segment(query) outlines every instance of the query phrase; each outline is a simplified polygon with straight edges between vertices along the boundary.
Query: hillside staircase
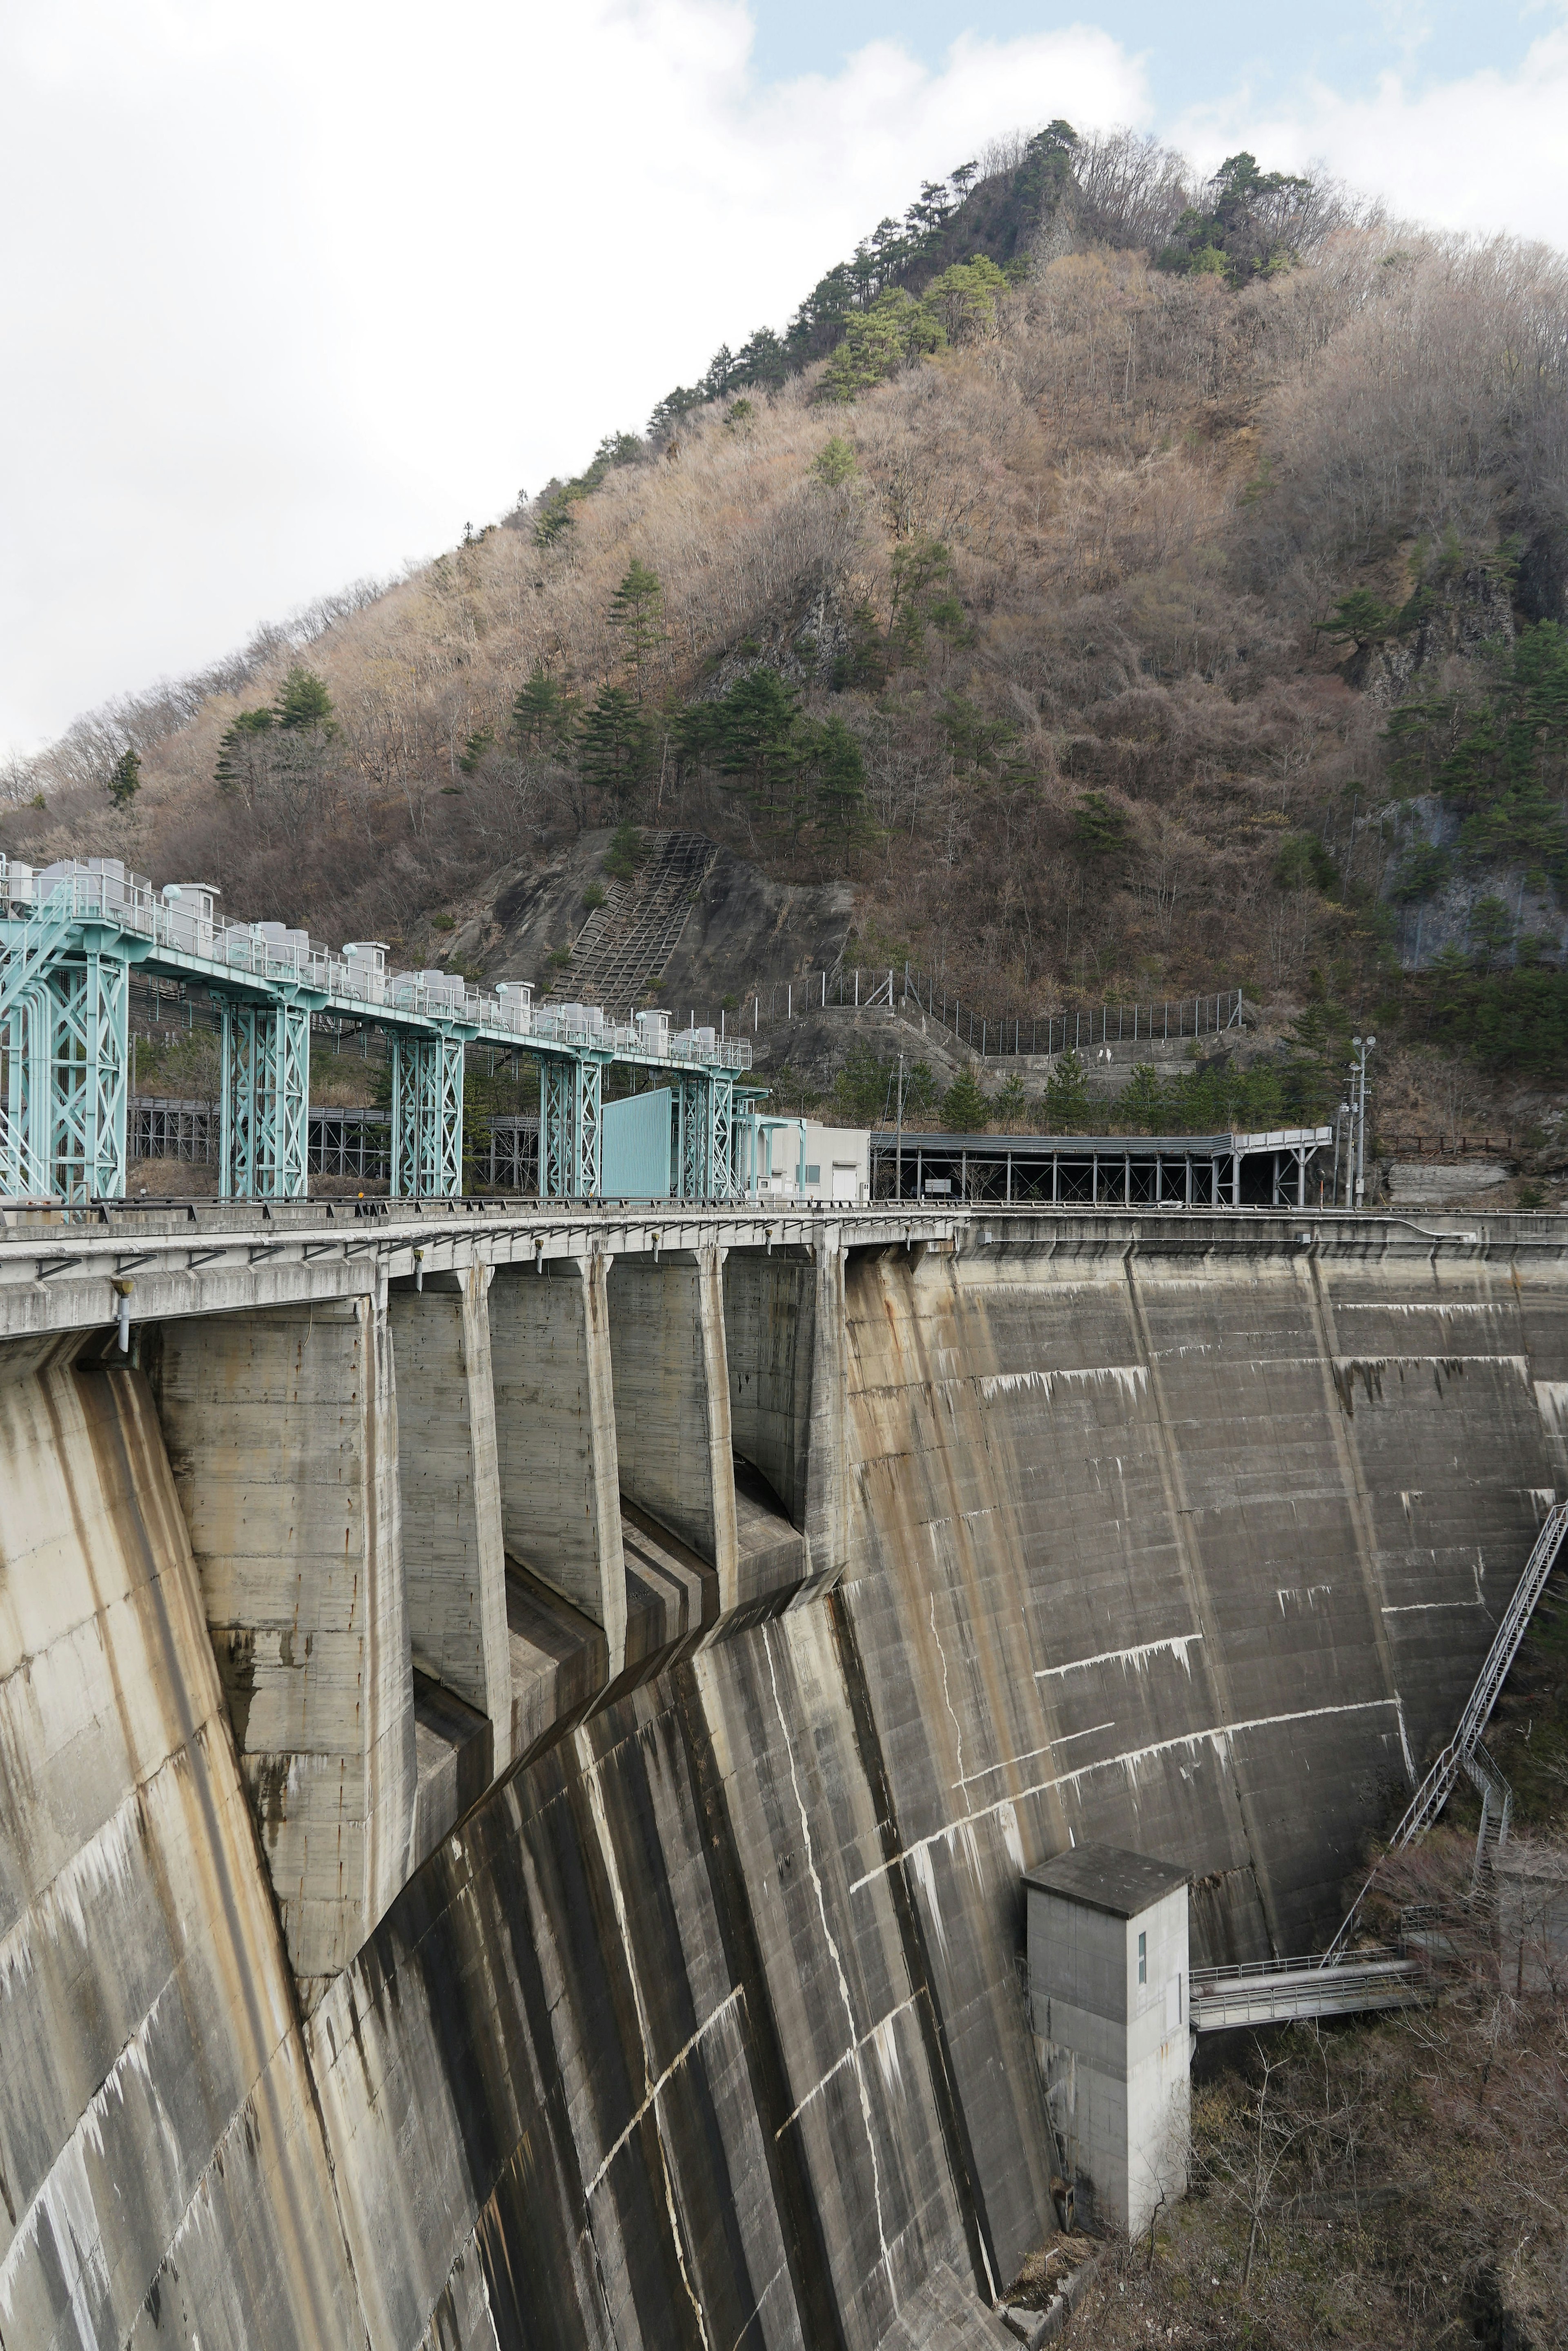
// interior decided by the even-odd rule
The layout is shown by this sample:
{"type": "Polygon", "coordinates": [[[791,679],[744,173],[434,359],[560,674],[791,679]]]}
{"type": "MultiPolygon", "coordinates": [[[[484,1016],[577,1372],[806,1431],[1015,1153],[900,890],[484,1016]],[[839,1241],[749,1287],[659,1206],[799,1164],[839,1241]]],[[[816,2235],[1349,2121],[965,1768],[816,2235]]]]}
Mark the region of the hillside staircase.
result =
{"type": "Polygon", "coordinates": [[[644,832],[642,861],[631,880],[606,878],[606,903],[589,914],[578,934],[571,962],[558,970],[540,1001],[576,1001],[597,1004],[624,1017],[657,987],[684,930],[697,894],[718,853],[716,844],[701,836],[674,831],[644,832]]]}

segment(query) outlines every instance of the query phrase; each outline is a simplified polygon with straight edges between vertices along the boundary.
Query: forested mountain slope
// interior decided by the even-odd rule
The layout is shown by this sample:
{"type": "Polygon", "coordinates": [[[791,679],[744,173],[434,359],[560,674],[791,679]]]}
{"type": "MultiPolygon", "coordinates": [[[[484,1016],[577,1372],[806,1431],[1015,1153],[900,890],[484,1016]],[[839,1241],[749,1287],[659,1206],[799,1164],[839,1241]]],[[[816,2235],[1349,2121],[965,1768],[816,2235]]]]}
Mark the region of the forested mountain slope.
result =
{"type": "Polygon", "coordinates": [[[609,434],[592,466],[383,592],[357,591],[204,678],[86,720],[26,776],[0,837],[11,854],[119,853],[160,881],[198,873],[222,883],[231,913],[286,915],[333,939],[374,934],[425,961],[500,867],[525,875],[586,827],[628,820],[705,832],[785,881],[851,877],[864,961],[912,957],[1008,1009],[1235,985],[1303,1014],[1306,1059],[1325,1065],[1362,1014],[1547,1081],[1564,1063],[1568,985],[1561,977],[1568,734],[1568,270],[1552,251],[1398,230],[1242,157],[1195,192],[1174,157],[1128,138],[1078,141],[1061,125],[938,184],[820,285],[787,329],[717,356],[702,383],[661,403],[649,436],[609,434]]]}

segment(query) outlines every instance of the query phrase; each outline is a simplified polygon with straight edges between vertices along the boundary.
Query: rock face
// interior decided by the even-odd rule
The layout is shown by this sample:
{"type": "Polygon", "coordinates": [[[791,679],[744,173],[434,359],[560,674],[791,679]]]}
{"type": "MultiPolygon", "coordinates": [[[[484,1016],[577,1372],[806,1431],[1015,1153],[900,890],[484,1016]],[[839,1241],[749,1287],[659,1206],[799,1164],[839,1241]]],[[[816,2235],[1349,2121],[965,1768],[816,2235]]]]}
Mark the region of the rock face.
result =
{"type": "Polygon", "coordinates": [[[1446,1160],[1391,1160],[1385,1168],[1385,1182],[1389,1201],[1397,1207],[1429,1207],[1459,1201],[1484,1200],[1485,1196],[1509,1182],[1517,1172],[1516,1165],[1499,1158],[1468,1156],[1446,1160]]]}
{"type": "MultiPolygon", "coordinates": [[[[854,891],[846,881],[810,885],[777,883],[727,850],[720,849],[691,898],[690,915],[662,969],[658,999],[674,1008],[680,1022],[693,1007],[703,1019],[715,1015],[722,997],[744,987],[783,983],[802,970],[836,967],[854,918],[854,891]]],[[[603,883],[603,859],[612,837],[604,830],[586,832],[543,870],[504,870],[498,877],[493,904],[473,914],[452,936],[449,952],[457,965],[483,969],[488,984],[509,978],[530,980],[544,987],[556,975],[548,957],[574,943],[586,920],[584,894],[603,883]]],[[[570,995],[574,977],[568,963],[557,985],[557,995],[570,995]]]]}
{"type": "MultiPolygon", "coordinates": [[[[624,1445],[648,1502],[622,1501],[625,1567],[655,1557],[696,1596],[683,1614],[629,1613],[616,1670],[602,1622],[509,1562],[514,1762],[418,1864],[337,1971],[296,1985],[220,1683],[202,1583],[151,1383],[72,1341],[10,1342],[0,1366],[0,2345],[511,2346],[1004,2344],[994,2304],[1052,2224],[1053,2147],[1021,1975],[1023,1870],[1089,1837],[1164,1856],[1194,1873],[1193,1962],[1303,1951],[1332,1928],[1366,1832],[1454,1722],[1545,1508],[1567,1486],[1568,1285],[1555,1249],[1440,1256],[1399,1234],[1303,1248],[1290,1219],[1012,1219],[959,1249],[859,1249],[836,1265],[752,1257],[679,1270],[701,1347],[655,1350],[646,1278],[583,1327],[637,1337],[584,1410],[637,1413],[635,1363],[688,1401],[700,1492],[683,1536],[655,1521],[657,1457],[624,1445]],[[706,1560],[726,1346],[732,1441],[758,1458],[706,1560]],[[794,1332],[815,1366],[807,1387],[789,1374],[794,1332]],[[552,1660],[520,1705],[519,1657],[552,1660]],[[838,1429],[843,1491],[819,1482],[838,1429]],[[839,1370],[819,1360],[836,1321],[839,1370]]],[[[462,1577],[449,1546],[431,1588],[477,1703],[493,1677],[487,1609],[454,1614],[462,1577]]],[[[361,1317],[383,1426],[419,1358],[361,1317]]],[[[517,1313],[494,1348],[498,1457],[523,1372],[517,1313]]],[[[524,1489],[502,1471],[507,1551],[528,1538],[524,1489]]],[[[602,1519],[601,1445],[577,1480],[602,1519]]]]}

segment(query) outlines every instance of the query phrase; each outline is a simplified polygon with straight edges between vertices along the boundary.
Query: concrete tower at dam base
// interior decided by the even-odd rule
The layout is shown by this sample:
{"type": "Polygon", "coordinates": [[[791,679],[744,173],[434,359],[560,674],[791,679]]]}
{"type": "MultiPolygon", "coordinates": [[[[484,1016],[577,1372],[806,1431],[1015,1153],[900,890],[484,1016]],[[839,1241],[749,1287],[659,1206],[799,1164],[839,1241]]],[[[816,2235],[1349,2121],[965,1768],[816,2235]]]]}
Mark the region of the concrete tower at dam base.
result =
{"type": "MultiPolygon", "coordinates": [[[[1394,1816],[1459,1715],[1547,1511],[1568,1489],[1568,1223],[1499,1216],[1438,1232],[1394,1218],[1279,1210],[612,1212],[292,1204],[109,1210],[0,1228],[0,2347],[511,2351],[513,2346],[901,2346],[1010,2343],[996,2306],[1056,2220],[1057,2137],[1025,1961],[1026,1888],[1079,1885],[1063,1855],[1113,1847],[1121,1876],[1076,1947],[1091,2020],[1121,2001],[1167,2065],[1184,1970],[1321,1949],[1372,1830],[1394,1816]]],[[[1083,2146],[1117,2109],[1085,2087],[1083,2146]]]]}

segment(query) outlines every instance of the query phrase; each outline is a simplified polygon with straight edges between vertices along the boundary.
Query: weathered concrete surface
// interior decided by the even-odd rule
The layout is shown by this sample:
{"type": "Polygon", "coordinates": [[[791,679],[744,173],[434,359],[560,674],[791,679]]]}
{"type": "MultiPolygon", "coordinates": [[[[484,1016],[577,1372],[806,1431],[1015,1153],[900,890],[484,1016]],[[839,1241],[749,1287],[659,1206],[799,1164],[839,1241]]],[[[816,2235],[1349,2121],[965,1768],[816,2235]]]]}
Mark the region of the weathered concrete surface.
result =
{"type": "Polygon", "coordinates": [[[433,1274],[421,1290],[409,1281],[391,1286],[388,1301],[400,1408],[398,1461],[409,1633],[414,1666],[487,1718],[493,1726],[494,1771],[504,1771],[512,1757],[512,1687],[488,1305],[492,1269],[476,1263],[464,1273],[433,1274]]]}
{"type": "MultiPolygon", "coordinates": [[[[279,1946],[271,1980],[286,2011],[274,2044],[232,2002],[192,1991],[181,2047],[156,2051],[157,2120],[126,2091],[111,2180],[76,2124],[133,2031],[66,1907],[27,1931],[41,2008],[0,2034],[0,2163],[8,2184],[46,2175],[74,2132],[73,2244],[130,2229],[145,2280],[180,2230],[174,2193],[132,2225],[121,2179],[189,2179],[206,2234],[174,2262],[189,2305],[150,2340],[337,2341],[347,2270],[332,2270],[327,2215],[337,2194],[370,2345],[926,2345],[1000,2340],[985,2307],[1050,2226],[1050,2144],[1021,1974],[1021,1871],[1085,1836],[1137,1847],[1194,1869],[1193,1960],[1303,1949],[1333,1922],[1363,1833],[1452,1724],[1548,1501],[1568,1487],[1568,1285],[1556,1247],[1428,1245],[1395,1223],[1277,1218],[1002,1218],[955,1258],[920,1247],[826,1251],[753,1297],[776,1437],[731,1428],[765,1485],[735,1484],[737,1609],[722,1613],[717,1563],[619,1489],[604,1266],[498,1273],[491,1290],[514,1766],[471,1808],[493,1722],[423,1682],[410,1717],[423,1762],[414,1844],[440,1839],[314,2009],[267,2173],[237,2210],[203,2172],[250,2080],[253,2045],[296,2051],[279,1946]],[[806,1518],[839,1546],[840,1588],[767,1622],[746,1622],[744,1555],[787,1594],[806,1518]],[[44,2126],[29,2054],[81,1984],[91,2022],[79,2085],[44,2126]],[[275,2321],[265,2295],[234,2316],[231,2278],[262,2277],[296,2244],[314,2244],[327,2317],[275,2321]],[[841,1283],[845,1352],[802,1375],[801,1302],[829,1331],[841,1283]],[[808,1499],[838,1425],[847,1508],[808,1499]],[[332,2154],[329,2179],[305,2107],[314,2087],[332,2154]]],[[[14,1866],[17,1832],[0,1832],[0,1886],[47,1885],[81,1848],[94,1903],[111,1879],[88,1792],[141,1790],[156,1739],[111,1769],[78,1747],[78,1678],[41,1684],[31,1639],[9,1636],[10,1565],[0,1583],[0,1758],[57,1858],[14,1866]]],[[[242,1855],[240,1780],[230,1763],[228,1830],[180,1805],[190,1861],[146,1870],[184,1939],[232,1948],[209,1854],[242,1855]]],[[[306,1496],[321,1492],[348,1387],[303,1337],[300,1379],[253,1384],[258,1416],[290,1434],[306,1496]]],[[[158,1667],[116,1632],[88,1671],[133,1712],[158,1667]]],[[[190,1687],[218,1699],[189,1566],[190,1687]]],[[[59,1526],[96,1526],[85,1488],[28,1512],[59,1526]]],[[[242,1907],[265,1948],[266,1878],[254,1853],[242,1907]]],[[[739,1357],[735,1248],[724,1270],[730,1371],[739,1357]]],[[[142,1520],[160,1477],[157,1458],[130,1477],[142,1520]]],[[[26,2254],[25,2291],[55,2293],[47,2262],[26,2254]]],[[[88,2318],[44,2341],[115,2339],[88,2318]]],[[[341,1374],[354,1325],[326,1325],[341,1374]]],[[[101,1575],[99,1537],[70,1535],[101,1575]]]]}
{"type": "Polygon", "coordinates": [[[505,1550],[605,1631],[610,1678],[620,1673],[626,1652],[626,1573],[620,1537],[619,1484],[604,1257],[595,1253],[532,1273],[503,1271],[492,1285],[489,1301],[502,1520],[505,1550]]]}
{"type": "Polygon", "coordinates": [[[351,1956],[408,1874],[416,1792],[415,1723],[400,1538],[396,1395],[385,1307],[367,1299],[244,1316],[213,1317],[166,1324],[153,1359],[156,1395],[236,1738],[296,1977],[317,1987],[351,1956]]]}
{"type": "Polygon", "coordinates": [[[997,2339],[976,2297],[976,2253],[954,2168],[960,2159],[929,2001],[910,1970],[899,1889],[867,1871],[884,1843],[832,1620],[820,1608],[791,1614],[723,1642],[607,1710],[499,1790],[410,1887],[310,2021],[310,2044],[375,2342],[392,2346],[535,2342],[846,2345],[997,2339]],[[940,2263],[957,2274],[940,2294],[930,2281],[940,2263]]]}
{"type": "Polygon", "coordinates": [[[706,1249],[651,1261],[639,1258],[617,1264],[609,1279],[608,1292],[620,1484],[628,1499],[686,1542],[718,1572],[721,1613],[729,1614],[736,1605],[737,1548],[720,1250],[706,1249]]]}
{"type": "Polygon", "coordinates": [[[350,2346],[364,2340],[284,1958],[231,1740],[193,1563],[145,1380],[130,1369],[76,1367],[71,1343],[0,1349],[0,2339],[8,2351],[104,2344],[350,2346]]]}
{"type": "Polygon", "coordinates": [[[1020,1869],[1088,1836],[1170,1857],[1196,1873],[1193,1962],[1310,1949],[1334,1925],[1365,1834],[1454,1723],[1552,1494],[1568,1489],[1568,1295],[1553,1251],[1499,1267],[1431,1249],[1374,1254],[1201,1232],[1134,1250],[1114,1219],[1054,1228],[1017,1218],[1006,1228],[1026,1238],[909,1268],[901,1251],[857,1259],[848,1288],[855,1502],[851,1571],[840,1594],[856,1638],[964,2112],[971,2122],[979,2191],[1006,2272],[1038,2231],[1050,2158],[1022,2031],[1017,1968],[1020,1869]]]}
{"type": "Polygon", "coordinates": [[[802,1599],[828,1588],[843,1571],[846,1557],[846,1457],[844,1256],[838,1230],[829,1228],[815,1247],[729,1251],[724,1270],[724,1318],[734,1447],[765,1479],[806,1541],[808,1578],[802,1599]]]}

